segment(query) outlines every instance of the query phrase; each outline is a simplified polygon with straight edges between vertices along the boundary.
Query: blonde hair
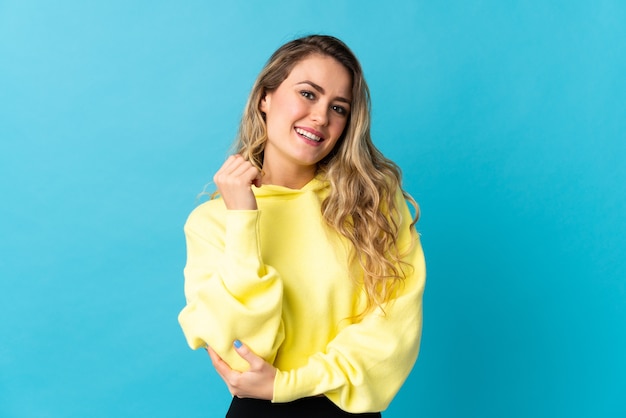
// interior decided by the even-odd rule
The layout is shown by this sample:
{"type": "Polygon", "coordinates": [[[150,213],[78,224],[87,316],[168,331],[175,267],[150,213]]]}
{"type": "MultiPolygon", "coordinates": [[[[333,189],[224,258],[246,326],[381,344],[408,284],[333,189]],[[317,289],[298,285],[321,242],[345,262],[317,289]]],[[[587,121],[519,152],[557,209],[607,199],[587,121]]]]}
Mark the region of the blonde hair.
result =
{"type": "MultiPolygon", "coordinates": [[[[262,171],[264,148],[267,136],[264,114],[259,109],[260,102],[266,93],[277,89],[298,62],[313,54],[332,57],[344,66],[352,76],[352,104],[345,130],[331,153],[318,164],[318,171],[330,184],[330,195],[322,202],[322,215],[328,225],[349,240],[353,247],[352,261],[359,263],[363,271],[363,288],[367,296],[365,311],[359,317],[391,300],[404,277],[401,258],[397,244],[401,217],[396,201],[396,192],[401,186],[401,171],[397,165],[385,157],[373,144],[370,134],[370,94],[360,65],[356,57],[342,41],[331,36],[311,35],[284,44],[270,58],[260,73],[252,89],[243,113],[237,139],[234,146],[234,150],[262,171]]],[[[406,192],[402,191],[404,198],[415,207],[415,215],[411,225],[415,224],[419,215],[417,204],[406,192]]]]}

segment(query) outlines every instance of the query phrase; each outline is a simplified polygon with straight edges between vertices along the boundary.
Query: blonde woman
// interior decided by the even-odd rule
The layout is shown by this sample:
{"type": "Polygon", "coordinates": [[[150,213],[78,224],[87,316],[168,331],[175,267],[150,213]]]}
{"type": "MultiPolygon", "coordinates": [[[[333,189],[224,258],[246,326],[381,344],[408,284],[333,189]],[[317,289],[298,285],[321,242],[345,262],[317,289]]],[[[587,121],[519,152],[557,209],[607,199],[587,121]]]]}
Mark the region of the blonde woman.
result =
{"type": "Polygon", "coordinates": [[[425,264],[419,239],[414,227],[418,214],[416,203],[401,189],[400,169],[377,150],[371,141],[369,92],[358,60],[344,43],[334,37],[315,35],[293,40],[276,50],[254,83],[242,120],[234,152],[213,177],[220,196],[201,205],[192,212],[185,226],[188,255],[185,271],[186,305],[178,317],[190,347],[207,349],[213,365],[233,396],[227,417],[380,417],[407,377],[418,355],[422,324],[422,298],[425,280],[425,264]],[[408,209],[407,200],[415,207],[415,218],[408,209]]]}

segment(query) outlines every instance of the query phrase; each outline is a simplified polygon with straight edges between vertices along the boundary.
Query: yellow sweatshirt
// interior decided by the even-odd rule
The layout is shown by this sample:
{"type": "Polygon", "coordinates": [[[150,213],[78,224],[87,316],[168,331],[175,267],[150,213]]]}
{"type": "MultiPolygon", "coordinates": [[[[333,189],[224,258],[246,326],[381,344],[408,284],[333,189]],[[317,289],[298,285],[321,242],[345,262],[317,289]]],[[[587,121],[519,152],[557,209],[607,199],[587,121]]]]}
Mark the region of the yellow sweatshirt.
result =
{"type": "Polygon", "coordinates": [[[418,354],[422,325],[422,298],[425,280],[425,265],[420,243],[415,231],[410,228],[411,216],[400,192],[396,195],[403,215],[398,246],[413,269],[405,269],[408,276],[397,297],[381,310],[374,311],[359,322],[349,319],[362,312],[365,296],[350,275],[351,268],[348,262],[350,247],[346,239],[328,228],[322,219],[320,205],[329,192],[328,183],[316,177],[300,190],[271,185],[253,188],[259,209],[255,211],[226,210],[221,199],[212,200],[197,207],[190,215],[185,226],[188,258],[185,270],[185,293],[187,304],[178,317],[191,349],[195,349],[209,345],[234,369],[245,371],[247,364],[232,348],[233,340],[239,339],[278,369],[274,384],[274,402],[287,402],[301,398],[323,394],[342,409],[353,413],[382,411],[388,406],[410,372],[418,354]]]}

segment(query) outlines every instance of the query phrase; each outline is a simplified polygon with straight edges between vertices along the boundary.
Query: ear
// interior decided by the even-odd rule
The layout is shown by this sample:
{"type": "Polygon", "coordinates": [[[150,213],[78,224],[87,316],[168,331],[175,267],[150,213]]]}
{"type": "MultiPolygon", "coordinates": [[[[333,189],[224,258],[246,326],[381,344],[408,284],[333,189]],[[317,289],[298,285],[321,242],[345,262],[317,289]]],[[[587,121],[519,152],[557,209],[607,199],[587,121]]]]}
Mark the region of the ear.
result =
{"type": "Polygon", "coordinates": [[[267,113],[269,109],[270,105],[271,96],[269,93],[265,93],[262,98],[259,104],[259,110],[264,113],[267,113]]]}

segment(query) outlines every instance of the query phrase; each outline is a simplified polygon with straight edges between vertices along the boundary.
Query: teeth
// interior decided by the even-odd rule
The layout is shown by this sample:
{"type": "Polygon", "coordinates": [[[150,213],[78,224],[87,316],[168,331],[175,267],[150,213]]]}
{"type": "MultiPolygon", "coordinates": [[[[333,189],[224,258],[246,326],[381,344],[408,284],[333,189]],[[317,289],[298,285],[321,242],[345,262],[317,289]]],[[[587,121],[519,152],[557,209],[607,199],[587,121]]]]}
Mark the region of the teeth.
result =
{"type": "Polygon", "coordinates": [[[317,142],[321,141],[321,137],[315,135],[311,133],[300,128],[296,128],[296,132],[301,135],[307,138],[316,142],[317,142]]]}

